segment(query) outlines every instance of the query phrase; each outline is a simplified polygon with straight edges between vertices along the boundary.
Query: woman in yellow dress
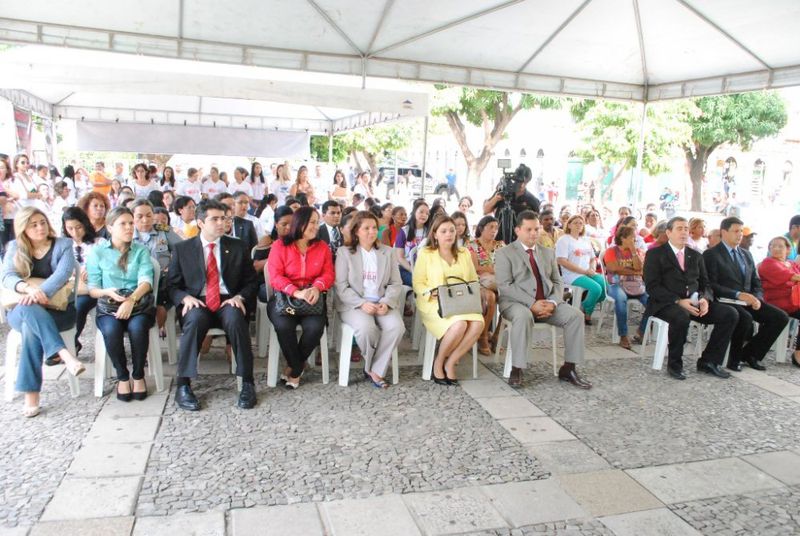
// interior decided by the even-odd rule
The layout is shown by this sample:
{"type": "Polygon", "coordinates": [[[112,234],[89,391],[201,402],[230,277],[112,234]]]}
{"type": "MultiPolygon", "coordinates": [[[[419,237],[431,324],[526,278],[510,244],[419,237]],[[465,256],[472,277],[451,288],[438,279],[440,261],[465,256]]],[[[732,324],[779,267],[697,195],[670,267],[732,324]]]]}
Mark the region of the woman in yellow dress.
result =
{"type": "Polygon", "coordinates": [[[470,255],[465,248],[457,246],[456,226],[452,218],[440,215],[434,222],[428,237],[428,244],[420,250],[413,271],[413,286],[418,310],[426,329],[440,341],[439,350],[433,363],[433,378],[436,384],[449,385],[457,384],[455,369],[458,362],[473,346],[482,332],[484,321],[481,313],[457,315],[441,318],[438,313],[437,287],[449,282],[454,283],[453,279],[446,281],[447,276],[457,277],[469,282],[479,280],[470,255]]]}

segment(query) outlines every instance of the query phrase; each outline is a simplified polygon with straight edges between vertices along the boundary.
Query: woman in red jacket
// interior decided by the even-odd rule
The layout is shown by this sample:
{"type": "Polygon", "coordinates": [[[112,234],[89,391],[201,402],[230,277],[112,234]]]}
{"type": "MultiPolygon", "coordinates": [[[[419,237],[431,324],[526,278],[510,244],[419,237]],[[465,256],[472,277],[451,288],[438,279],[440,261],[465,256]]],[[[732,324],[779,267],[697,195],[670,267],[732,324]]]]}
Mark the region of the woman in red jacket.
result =
{"type": "MultiPolygon", "coordinates": [[[[319,224],[319,215],[313,207],[302,207],[293,214],[289,235],[273,243],[267,264],[269,278],[268,285],[272,287],[276,294],[280,292],[313,305],[326,298],[322,295],[333,285],[335,278],[331,252],[327,244],[317,239],[319,224]]],[[[321,314],[302,316],[291,315],[278,310],[275,295],[268,304],[268,315],[277,333],[279,344],[288,364],[281,378],[286,381],[286,388],[297,389],[306,360],[319,344],[326,322],[326,312],[324,306],[321,314]],[[302,325],[302,334],[298,342],[296,330],[298,325],[302,325]]]]}
{"type": "MultiPolygon", "coordinates": [[[[787,255],[792,246],[787,239],[781,235],[772,239],[769,244],[769,255],[759,266],[758,270],[762,283],[765,301],[770,304],[785,311],[794,318],[800,319],[800,307],[793,305],[791,297],[793,288],[796,284],[800,284],[800,265],[787,260],[787,255]]],[[[792,362],[795,366],[800,367],[800,337],[798,337],[798,343],[792,358],[792,362]]]]}

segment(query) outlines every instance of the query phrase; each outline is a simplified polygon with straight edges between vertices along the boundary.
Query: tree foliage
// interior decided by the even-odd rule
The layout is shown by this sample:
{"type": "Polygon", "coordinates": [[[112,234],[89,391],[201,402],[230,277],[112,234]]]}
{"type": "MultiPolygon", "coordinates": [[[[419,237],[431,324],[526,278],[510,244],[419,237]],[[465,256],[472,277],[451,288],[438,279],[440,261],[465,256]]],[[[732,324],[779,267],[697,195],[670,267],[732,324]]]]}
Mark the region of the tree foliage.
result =
{"type": "MultiPolygon", "coordinates": [[[[327,162],[329,155],[329,137],[324,135],[312,135],[310,142],[310,150],[312,158],[319,162],[327,162]]],[[[344,161],[348,154],[343,142],[342,136],[333,136],[333,161],[337,163],[344,161]]]]}

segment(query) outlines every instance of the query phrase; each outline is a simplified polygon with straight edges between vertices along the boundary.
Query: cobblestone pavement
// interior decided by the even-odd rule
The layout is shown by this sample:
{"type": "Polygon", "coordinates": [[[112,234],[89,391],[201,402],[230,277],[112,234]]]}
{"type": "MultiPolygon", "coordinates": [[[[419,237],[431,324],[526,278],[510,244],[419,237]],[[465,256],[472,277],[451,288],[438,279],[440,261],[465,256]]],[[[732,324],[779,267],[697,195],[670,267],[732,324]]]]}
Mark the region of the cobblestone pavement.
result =
{"type": "Polygon", "coordinates": [[[195,414],[179,411],[170,400],[150,460],[137,511],[138,515],[165,515],[180,512],[365,497],[393,492],[404,493],[438,490],[468,485],[540,479],[548,476],[531,456],[464,391],[421,381],[415,369],[405,368],[399,384],[382,393],[364,382],[353,383],[346,389],[334,384],[322,385],[318,374],[305,375],[301,389],[290,392],[283,388],[260,391],[261,401],[255,411],[243,412],[235,407],[235,383],[230,377],[204,376],[192,385],[205,407],[195,414]]]}
{"type": "Polygon", "coordinates": [[[766,373],[769,375],[800,386],[800,369],[790,363],[791,355],[787,355],[787,363],[778,364],[775,360],[773,352],[768,354],[763,363],[767,368],[766,373]]]}
{"type": "MultiPolygon", "coordinates": [[[[645,359],[592,360],[578,370],[596,385],[591,391],[583,392],[555,379],[549,364],[535,363],[525,373],[525,387],[519,392],[617,468],[628,468],[742,455],[797,447],[800,436],[800,415],[797,404],[750,384],[734,379],[726,381],[691,371],[692,359],[685,363],[689,376],[685,382],[674,381],[663,372],[653,371],[645,359]]],[[[502,373],[501,365],[491,365],[496,374],[502,373]]],[[[788,369],[790,364],[770,367],[788,369]]]]}
{"type": "MultiPolygon", "coordinates": [[[[92,425],[104,401],[90,396],[71,398],[67,382],[47,382],[41,396],[42,414],[31,421],[21,416],[22,402],[19,394],[11,404],[5,403],[0,405],[0,491],[0,525],[12,526],[30,524],[38,519],[64,476],[71,460],[86,433],[92,425]]],[[[91,391],[90,382],[83,380],[80,384],[84,394],[91,391]]]]}
{"type": "Polygon", "coordinates": [[[787,536],[800,534],[800,486],[785,488],[736,496],[728,496],[673,505],[669,508],[705,536],[787,536]]]}
{"type": "Polygon", "coordinates": [[[582,520],[574,520],[540,524],[511,529],[501,529],[497,530],[468,533],[469,536],[526,536],[530,535],[541,536],[614,536],[614,532],[609,529],[600,521],[596,519],[586,519],[582,520]]]}

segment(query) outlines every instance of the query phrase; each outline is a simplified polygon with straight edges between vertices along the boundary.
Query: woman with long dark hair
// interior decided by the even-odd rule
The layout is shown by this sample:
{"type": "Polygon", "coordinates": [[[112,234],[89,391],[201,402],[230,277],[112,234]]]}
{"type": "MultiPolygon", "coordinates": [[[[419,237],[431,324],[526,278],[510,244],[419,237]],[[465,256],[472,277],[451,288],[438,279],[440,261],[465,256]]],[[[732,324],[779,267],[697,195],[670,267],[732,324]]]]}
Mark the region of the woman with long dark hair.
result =
{"type": "Polygon", "coordinates": [[[163,175],[161,181],[160,180],[161,191],[165,192],[168,191],[174,191],[175,187],[175,173],[173,168],[167,165],[164,169],[163,175]]]}
{"type": "Polygon", "coordinates": [[[418,246],[427,235],[430,225],[428,204],[423,201],[416,204],[414,209],[407,225],[399,230],[397,234],[397,238],[394,246],[400,267],[401,277],[405,285],[412,286],[412,275],[413,265],[416,259],[418,246]]]}
{"type": "Polygon", "coordinates": [[[268,194],[268,183],[263,171],[263,166],[258,161],[254,161],[251,166],[250,179],[252,186],[251,204],[250,213],[255,213],[259,206],[261,201],[268,194]]]}

